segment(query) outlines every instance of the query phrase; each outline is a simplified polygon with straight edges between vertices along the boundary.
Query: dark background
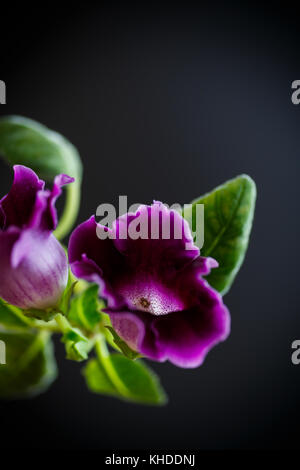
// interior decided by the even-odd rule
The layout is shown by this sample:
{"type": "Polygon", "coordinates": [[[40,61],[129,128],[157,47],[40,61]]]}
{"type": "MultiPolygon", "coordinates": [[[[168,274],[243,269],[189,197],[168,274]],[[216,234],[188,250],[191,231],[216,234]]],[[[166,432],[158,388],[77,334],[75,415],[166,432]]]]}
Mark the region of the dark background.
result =
{"type": "MultiPolygon", "coordinates": [[[[247,257],[231,291],[224,299],[232,315],[232,333],[228,340],[211,351],[202,367],[195,370],[180,369],[168,364],[153,364],[170,396],[170,403],[164,408],[142,407],[91,394],[86,388],[78,364],[66,361],[62,345],[57,341],[57,357],[60,369],[59,378],[48,392],[32,400],[0,403],[1,447],[88,449],[172,449],[285,448],[298,446],[300,415],[300,368],[291,364],[291,342],[300,338],[299,289],[299,233],[300,107],[291,103],[291,81],[300,79],[299,44],[300,34],[297,30],[297,12],[292,6],[243,4],[217,3],[149,6],[110,2],[101,6],[85,3],[80,9],[44,4],[41,10],[16,7],[2,16],[0,78],[7,84],[7,105],[0,105],[0,115],[13,113],[31,117],[64,134],[79,148],[84,164],[83,197],[79,221],[87,219],[101,202],[117,203],[119,194],[127,194],[130,202],[150,203],[154,198],[169,203],[185,203],[240,173],[247,173],[256,181],[258,189],[257,211],[247,257]]],[[[1,195],[8,191],[12,177],[11,171],[1,162],[1,195]]]]}

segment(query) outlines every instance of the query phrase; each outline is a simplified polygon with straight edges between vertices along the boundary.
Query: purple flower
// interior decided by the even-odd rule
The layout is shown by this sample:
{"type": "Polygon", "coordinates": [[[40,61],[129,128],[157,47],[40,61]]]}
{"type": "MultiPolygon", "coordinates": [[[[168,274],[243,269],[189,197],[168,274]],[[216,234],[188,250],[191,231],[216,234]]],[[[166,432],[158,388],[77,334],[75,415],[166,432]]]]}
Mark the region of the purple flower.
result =
{"type": "Polygon", "coordinates": [[[151,206],[140,206],[135,214],[126,214],[115,221],[112,230],[97,224],[93,217],[77,227],[71,236],[69,246],[69,258],[74,275],[85,280],[98,283],[100,287],[100,295],[108,302],[105,311],[109,314],[113,327],[120,337],[134,350],[151,359],[158,361],[168,360],[180,367],[197,367],[202,363],[208,351],[216,344],[228,337],[230,326],[229,313],[220,296],[202,277],[210,272],[210,269],[219,266],[214,259],[201,257],[198,249],[193,243],[191,233],[187,223],[177,212],[169,211],[163,204],[156,202],[151,206]],[[132,224],[137,226],[139,222],[146,229],[146,237],[135,239],[125,237],[132,224]],[[170,236],[168,240],[163,235],[164,222],[170,221],[170,236]],[[104,240],[105,233],[110,236],[104,240]]]}
{"type": "Polygon", "coordinates": [[[31,169],[17,164],[14,168],[14,180],[13,185],[9,193],[0,200],[0,256],[1,260],[0,281],[0,296],[9,303],[25,309],[33,308],[42,309],[55,306],[59,300],[67,284],[68,272],[67,259],[64,250],[52,233],[57,224],[57,216],[54,202],[61,193],[61,186],[74,180],[66,175],[60,175],[55,178],[52,191],[44,189],[45,184],[31,169]]]}

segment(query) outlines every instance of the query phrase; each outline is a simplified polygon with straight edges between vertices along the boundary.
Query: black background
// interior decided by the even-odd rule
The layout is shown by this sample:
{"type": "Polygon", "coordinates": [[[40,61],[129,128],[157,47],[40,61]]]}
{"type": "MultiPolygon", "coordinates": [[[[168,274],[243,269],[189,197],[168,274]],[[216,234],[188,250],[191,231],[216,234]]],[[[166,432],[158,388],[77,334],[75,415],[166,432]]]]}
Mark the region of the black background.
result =
{"type": "MultiPolygon", "coordinates": [[[[0,77],[7,84],[7,104],[0,106],[0,114],[19,114],[33,118],[62,133],[78,147],[84,164],[83,194],[79,222],[90,216],[101,202],[117,203],[119,194],[127,194],[130,202],[150,203],[154,198],[169,203],[186,203],[239,173],[247,173],[256,181],[258,189],[257,211],[247,257],[231,291],[224,299],[232,315],[232,333],[228,340],[211,351],[202,367],[195,370],[183,370],[168,364],[153,364],[170,396],[170,403],[164,408],[142,407],[91,394],[86,389],[78,363],[66,362],[62,345],[56,340],[60,376],[47,393],[28,401],[0,402],[0,447],[87,449],[171,449],[286,448],[298,446],[300,415],[300,368],[291,364],[291,342],[300,337],[299,289],[299,230],[300,108],[291,103],[291,82],[300,78],[298,44],[297,12],[293,6],[221,3],[168,5],[116,3],[102,4],[66,8],[44,3],[41,9],[15,6],[13,10],[2,15],[0,77]]],[[[1,193],[7,193],[13,173],[1,162],[1,193]]]]}

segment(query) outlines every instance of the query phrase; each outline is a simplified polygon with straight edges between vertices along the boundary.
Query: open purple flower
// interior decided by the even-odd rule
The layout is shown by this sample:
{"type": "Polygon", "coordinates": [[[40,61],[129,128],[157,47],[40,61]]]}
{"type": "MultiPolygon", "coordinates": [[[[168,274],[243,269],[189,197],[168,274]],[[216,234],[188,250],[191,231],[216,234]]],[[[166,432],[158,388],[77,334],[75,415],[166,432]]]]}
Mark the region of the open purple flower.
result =
{"type": "Polygon", "coordinates": [[[74,181],[68,175],[60,175],[55,178],[52,191],[44,189],[45,183],[29,168],[19,165],[14,165],[14,180],[13,185],[9,193],[0,200],[0,256],[1,260],[0,281],[0,296],[9,303],[25,309],[33,308],[42,309],[55,306],[59,300],[67,284],[68,272],[68,264],[64,250],[52,233],[57,224],[57,216],[55,208],[55,201],[61,193],[61,186],[74,181]]]}
{"type": "Polygon", "coordinates": [[[168,360],[180,367],[197,367],[202,363],[208,351],[217,343],[225,339],[229,335],[230,321],[229,313],[220,296],[202,277],[210,272],[210,269],[218,265],[214,259],[201,257],[198,249],[193,243],[191,233],[187,223],[177,212],[168,210],[163,204],[156,202],[151,206],[140,206],[135,214],[126,214],[115,221],[112,230],[97,224],[93,217],[77,227],[71,236],[69,246],[69,257],[73,273],[78,277],[100,284],[100,295],[108,302],[105,311],[109,314],[113,327],[120,337],[134,350],[151,359],[158,361],[168,360]],[[142,238],[133,239],[128,236],[131,225],[147,227],[146,232],[142,238]],[[164,237],[164,222],[170,223],[170,238],[164,237]]]}

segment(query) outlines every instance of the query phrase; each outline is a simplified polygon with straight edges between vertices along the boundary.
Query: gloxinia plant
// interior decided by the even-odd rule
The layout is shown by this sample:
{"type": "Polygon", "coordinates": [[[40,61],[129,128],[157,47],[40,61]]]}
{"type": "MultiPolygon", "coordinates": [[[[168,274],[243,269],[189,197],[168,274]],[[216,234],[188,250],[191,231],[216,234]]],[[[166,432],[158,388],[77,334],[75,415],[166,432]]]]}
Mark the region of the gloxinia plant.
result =
{"type": "Polygon", "coordinates": [[[233,179],[178,211],[171,210],[161,202],[140,206],[136,212],[123,215],[114,221],[112,228],[97,223],[94,216],[79,225],[71,234],[67,251],[58,241],[70,232],[78,213],[82,168],[78,152],[65,138],[35,122],[21,117],[9,117],[0,119],[0,153],[10,163],[15,164],[12,189],[0,200],[0,252],[1,256],[0,293],[0,340],[6,351],[6,364],[0,365],[0,396],[4,398],[30,396],[46,389],[57,375],[51,336],[57,333],[65,345],[67,359],[86,362],[83,371],[88,388],[94,392],[145,404],[161,404],[166,402],[166,395],[157,378],[141,358],[160,362],[169,361],[178,367],[193,368],[201,365],[210,349],[229,335],[230,327],[229,312],[223,301],[223,296],[229,289],[244,259],[252,224],[256,194],[255,183],[246,174],[233,179]],[[204,204],[204,245],[198,246],[198,240],[193,237],[197,204],[204,204]],[[58,222],[54,203],[65,184],[67,189],[65,209],[58,222]],[[131,238],[130,225],[139,223],[147,227],[143,235],[131,238]],[[167,220],[170,224],[170,236],[164,237],[163,226],[167,220]],[[45,182],[38,177],[54,182],[52,190],[45,189],[45,182]],[[153,220],[157,221],[156,234],[153,238],[153,220]]]}

